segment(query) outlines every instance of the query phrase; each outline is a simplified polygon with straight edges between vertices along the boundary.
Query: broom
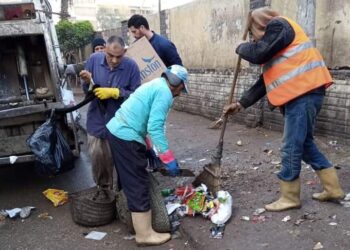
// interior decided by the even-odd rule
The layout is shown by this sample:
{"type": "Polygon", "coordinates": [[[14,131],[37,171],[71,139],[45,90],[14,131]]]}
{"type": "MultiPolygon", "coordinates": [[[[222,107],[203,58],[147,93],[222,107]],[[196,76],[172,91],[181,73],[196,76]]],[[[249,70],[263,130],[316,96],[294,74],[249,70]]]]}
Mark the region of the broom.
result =
{"type": "MultiPolygon", "coordinates": [[[[223,140],[226,126],[228,117],[226,113],[226,115],[222,115],[220,119],[211,124],[210,128],[218,128],[222,125],[221,131],[218,144],[216,148],[216,152],[211,158],[211,163],[205,165],[202,171],[195,179],[192,184],[195,186],[199,186],[202,182],[213,192],[219,192],[221,179],[220,178],[222,153],[223,149],[223,140]]],[[[237,81],[241,63],[241,57],[239,56],[237,61],[235,70],[234,75],[233,82],[229,96],[228,104],[232,103],[235,88],[237,81]]],[[[250,25],[250,12],[249,14],[247,23],[244,32],[243,36],[243,40],[246,40],[248,32],[248,29],[250,25]]]]}

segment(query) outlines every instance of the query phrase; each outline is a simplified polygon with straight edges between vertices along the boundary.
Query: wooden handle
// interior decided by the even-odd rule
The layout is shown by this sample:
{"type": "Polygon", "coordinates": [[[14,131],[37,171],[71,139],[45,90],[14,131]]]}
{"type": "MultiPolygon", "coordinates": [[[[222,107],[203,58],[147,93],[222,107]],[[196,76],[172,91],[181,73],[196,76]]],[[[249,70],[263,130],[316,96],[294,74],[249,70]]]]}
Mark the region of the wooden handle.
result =
{"type": "MultiPolygon", "coordinates": [[[[234,92],[236,85],[238,77],[238,74],[240,70],[241,62],[241,56],[238,56],[238,57],[234,73],[234,76],[232,85],[229,96],[228,103],[229,104],[231,104],[233,100],[234,92]]],[[[223,139],[225,131],[228,115],[226,114],[223,119],[223,122],[220,136],[219,143],[220,145],[223,141],[223,139]]],[[[250,24],[250,13],[249,13],[245,27],[243,35],[243,40],[247,40],[246,39],[248,35],[248,32],[250,24]]]]}

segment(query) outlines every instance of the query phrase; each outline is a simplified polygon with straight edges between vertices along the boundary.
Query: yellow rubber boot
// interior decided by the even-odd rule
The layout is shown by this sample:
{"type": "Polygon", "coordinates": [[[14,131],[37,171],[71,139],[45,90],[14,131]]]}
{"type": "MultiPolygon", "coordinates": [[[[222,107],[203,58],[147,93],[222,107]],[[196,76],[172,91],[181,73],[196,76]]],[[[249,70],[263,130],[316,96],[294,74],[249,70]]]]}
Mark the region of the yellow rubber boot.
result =
{"type": "Polygon", "coordinates": [[[171,236],[169,233],[158,233],[153,230],[152,225],[152,219],[151,210],[147,211],[149,212],[133,212],[131,213],[133,224],[136,234],[135,238],[137,245],[141,246],[145,246],[160,245],[170,240],[171,236]]]}
{"type": "Polygon", "coordinates": [[[334,167],[324,169],[316,172],[322,183],[324,190],[323,192],[313,194],[313,199],[315,199],[319,201],[334,201],[343,199],[345,196],[345,194],[341,188],[339,182],[338,177],[336,171],[334,167]]]}
{"type": "Polygon", "coordinates": [[[300,196],[300,180],[299,178],[295,180],[290,182],[280,180],[280,187],[281,195],[279,199],[271,204],[265,205],[265,209],[268,211],[277,212],[295,208],[299,208],[301,207],[300,196]]]}

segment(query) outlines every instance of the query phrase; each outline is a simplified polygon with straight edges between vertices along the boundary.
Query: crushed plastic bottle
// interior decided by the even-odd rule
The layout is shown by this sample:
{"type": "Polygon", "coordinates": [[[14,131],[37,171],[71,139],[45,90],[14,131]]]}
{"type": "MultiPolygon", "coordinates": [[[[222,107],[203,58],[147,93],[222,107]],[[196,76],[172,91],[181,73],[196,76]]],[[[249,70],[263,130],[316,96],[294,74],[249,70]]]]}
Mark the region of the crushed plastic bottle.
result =
{"type": "Polygon", "coordinates": [[[175,189],[166,188],[164,189],[163,190],[162,188],[161,193],[163,197],[167,197],[173,194],[175,190],[175,189]]]}

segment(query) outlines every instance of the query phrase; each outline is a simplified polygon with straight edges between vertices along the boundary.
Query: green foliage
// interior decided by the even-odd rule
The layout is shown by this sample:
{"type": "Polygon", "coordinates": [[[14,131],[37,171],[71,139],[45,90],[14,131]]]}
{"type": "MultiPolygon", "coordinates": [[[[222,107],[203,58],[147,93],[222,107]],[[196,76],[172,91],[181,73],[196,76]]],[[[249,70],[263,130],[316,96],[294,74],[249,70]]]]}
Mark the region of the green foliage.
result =
{"type": "Polygon", "coordinates": [[[78,48],[82,48],[91,42],[93,38],[94,32],[92,24],[88,21],[80,21],[73,23],[67,20],[60,20],[56,26],[57,34],[61,49],[65,53],[69,52],[78,48]]]}

